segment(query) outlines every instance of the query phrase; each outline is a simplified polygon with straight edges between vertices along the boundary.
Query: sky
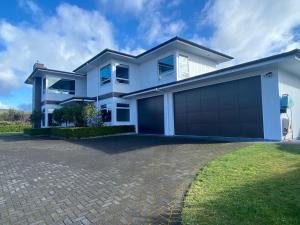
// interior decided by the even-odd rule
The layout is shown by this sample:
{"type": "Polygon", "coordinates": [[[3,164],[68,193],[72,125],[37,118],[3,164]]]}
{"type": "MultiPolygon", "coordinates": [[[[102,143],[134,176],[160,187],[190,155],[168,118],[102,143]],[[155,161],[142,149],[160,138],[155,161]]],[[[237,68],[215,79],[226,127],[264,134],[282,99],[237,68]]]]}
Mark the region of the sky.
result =
{"type": "Polygon", "coordinates": [[[31,110],[32,93],[31,86],[23,83],[32,71],[33,64],[37,61],[44,63],[47,68],[71,71],[104,49],[108,48],[133,54],[138,54],[154,46],[175,36],[179,36],[232,56],[236,58],[222,67],[232,65],[271,55],[288,51],[300,47],[300,0],[253,0],[249,1],[243,0],[132,0],[67,0],[63,1],[53,0],[49,1],[39,0],[1,0],[0,5],[0,108],[14,108],[26,110],[31,110]]]}

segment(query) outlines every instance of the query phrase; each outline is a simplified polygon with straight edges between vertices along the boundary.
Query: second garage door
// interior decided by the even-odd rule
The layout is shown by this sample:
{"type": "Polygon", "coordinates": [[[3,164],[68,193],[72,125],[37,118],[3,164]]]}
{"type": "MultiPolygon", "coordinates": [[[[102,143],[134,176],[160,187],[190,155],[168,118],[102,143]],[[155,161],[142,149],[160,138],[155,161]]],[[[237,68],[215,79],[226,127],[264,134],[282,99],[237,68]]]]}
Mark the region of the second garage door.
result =
{"type": "Polygon", "coordinates": [[[175,128],[175,134],[180,135],[220,136],[231,137],[240,137],[263,138],[263,122],[262,113],[261,90],[261,81],[259,76],[257,76],[210,86],[179,92],[174,94],[174,106],[175,128]]]}
{"type": "Polygon", "coordinates": [[[138,106],[138,129],[139,133],[158,134],[164,134],[164,100],[163,96],[157,96],[153,97],[141,99],[137,100],[138,106]]]}

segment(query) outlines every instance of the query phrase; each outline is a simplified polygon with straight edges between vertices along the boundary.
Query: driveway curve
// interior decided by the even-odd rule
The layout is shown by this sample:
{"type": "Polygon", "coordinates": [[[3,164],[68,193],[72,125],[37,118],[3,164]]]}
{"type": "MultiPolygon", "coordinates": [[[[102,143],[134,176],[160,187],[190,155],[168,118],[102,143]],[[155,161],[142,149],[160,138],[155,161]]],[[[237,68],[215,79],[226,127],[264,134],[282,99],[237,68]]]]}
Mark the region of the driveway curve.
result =
{"type": "Polygon", "coordinates": [[[106,225],[133,224],[180,224],[180,209],[183,195],[196,174],[207,162],[224,153],[237,149],[247,144],[241,143],[206,142],[198,139],[150,136],[125,135],[92,139],[78,140],[63,140],[51,138],[35,138],[20,136],[12,136],[0,137],[0,225],[11,224],[15,225],[34,224],[81,225],[85,224],[106,225]]]}

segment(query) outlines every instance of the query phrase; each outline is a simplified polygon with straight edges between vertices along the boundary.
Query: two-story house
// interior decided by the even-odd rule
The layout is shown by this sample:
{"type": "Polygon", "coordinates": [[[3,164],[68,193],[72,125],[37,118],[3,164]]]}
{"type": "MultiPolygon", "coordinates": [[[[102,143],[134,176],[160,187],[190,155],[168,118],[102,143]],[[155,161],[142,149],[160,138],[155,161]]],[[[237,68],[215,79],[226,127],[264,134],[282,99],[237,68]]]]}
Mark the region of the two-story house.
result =
{"type": "Polygon", "coordinates": [[[176,135],[218,136],[259,138],[274,140],[282,140],[289,134],[296,138],[300,136],[300,50],[295,50],[281,54],[217,70],[219,64],[231,60],[232,57],[181,38],[175,37],[155,47],[136,56],[108,49],[101,52],[71,72],[59,71],[45,68],[42,64],[36,63],[32,72],[25,82],[33,85],[33,109],[42,111],[45,115],[40,127],[52,126],[52,110],[74,102],[87,102],[94,103],[104,115],[103,119],[106,125],[135,125],[137,133],[176,135]],[[294,101],[293,107],[283,107],[281,103],[283,95],[294,101]]]}

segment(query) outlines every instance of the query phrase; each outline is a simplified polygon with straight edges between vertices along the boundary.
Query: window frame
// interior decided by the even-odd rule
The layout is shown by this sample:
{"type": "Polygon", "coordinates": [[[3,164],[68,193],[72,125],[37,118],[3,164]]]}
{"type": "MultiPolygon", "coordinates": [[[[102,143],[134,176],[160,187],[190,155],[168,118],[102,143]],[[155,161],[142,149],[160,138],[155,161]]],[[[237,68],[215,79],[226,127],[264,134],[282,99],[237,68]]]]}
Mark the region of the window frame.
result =
{"type": "Polygon", "coordinates": [[[175,62],[176,64],[175,60],[176,62],[175,58],[175,54],[171,54],[166,56],[165,56],[158,59],[157,62],[157,72],[159,80],[161,80],[165,78],[170,76],[171,75],[175,72],[175,62]],[[160,75],[159,62],[162,60],[166,58],[169,58],[167,57],[172,57],[173,59],[173,69],[162,73],[160,75]]]}
{"type": "Polygon", "coordinates": [[[102,122],[107,123],[112,122],[112,107],[109,107],[109,104],[103,104],[99,106],[101,107],[100,108],[101,118],[102,122]],[[102,111],[105,110],[106,110],[106,112],[110,111],[110,121],[104,121],[102,117],[102,111]]]}
{"type": "Polygon", "coordinates": [[[76,80],[74,79],[65,78],[53,76],[48,76],[47,79],[48,81],[48,85],[46,89],[47,89],[47,93],[52,94],[58,94],[71,95],[75,95],[76,93],[76,80]],[[51,81],[51,78],[57,78],[63,80],[74,81],[74,93],[65,93],[61,91],[57,91],[57,92],[54,91],[58,89],[49,89],[50,85],[49,87],[49,77],[51,81]]]}
{"type": "Polygon", "coordinates": [[[103,66],[99,69],[100,85],[103,86],[103,85],[111,83],[112,79],[112,65],[113,64],[109,63],[107,64],[104,66],[103,66]],[[102,81],[101,73],[101,69],[102,70],[106,67],[110,66],[108,67],[110,67],[110,78],[104,81],[102,81]]]}
{"type": "Polygon", "coordinates": [[[116,121],[119,122],[130,122],[130,104],[128,103],[116,103],[116,121]],[[118,110],[128,110],[128,120],[118,120],[118,110]]]}
{"type": "Polygon", "coordinates": [[[129,84],[130,82],[130,72],[129,65],[123,64],[116,64],[115,67],[115,71],[116,81],[121,84],[129,84]],[[117,67],[121,67],[129,69],[128,70],[128,76],[127,80],[126,78],[117,77],[117,67]],[[120,82],[120,80],[124,81],[126,82],[120,82]]]}

